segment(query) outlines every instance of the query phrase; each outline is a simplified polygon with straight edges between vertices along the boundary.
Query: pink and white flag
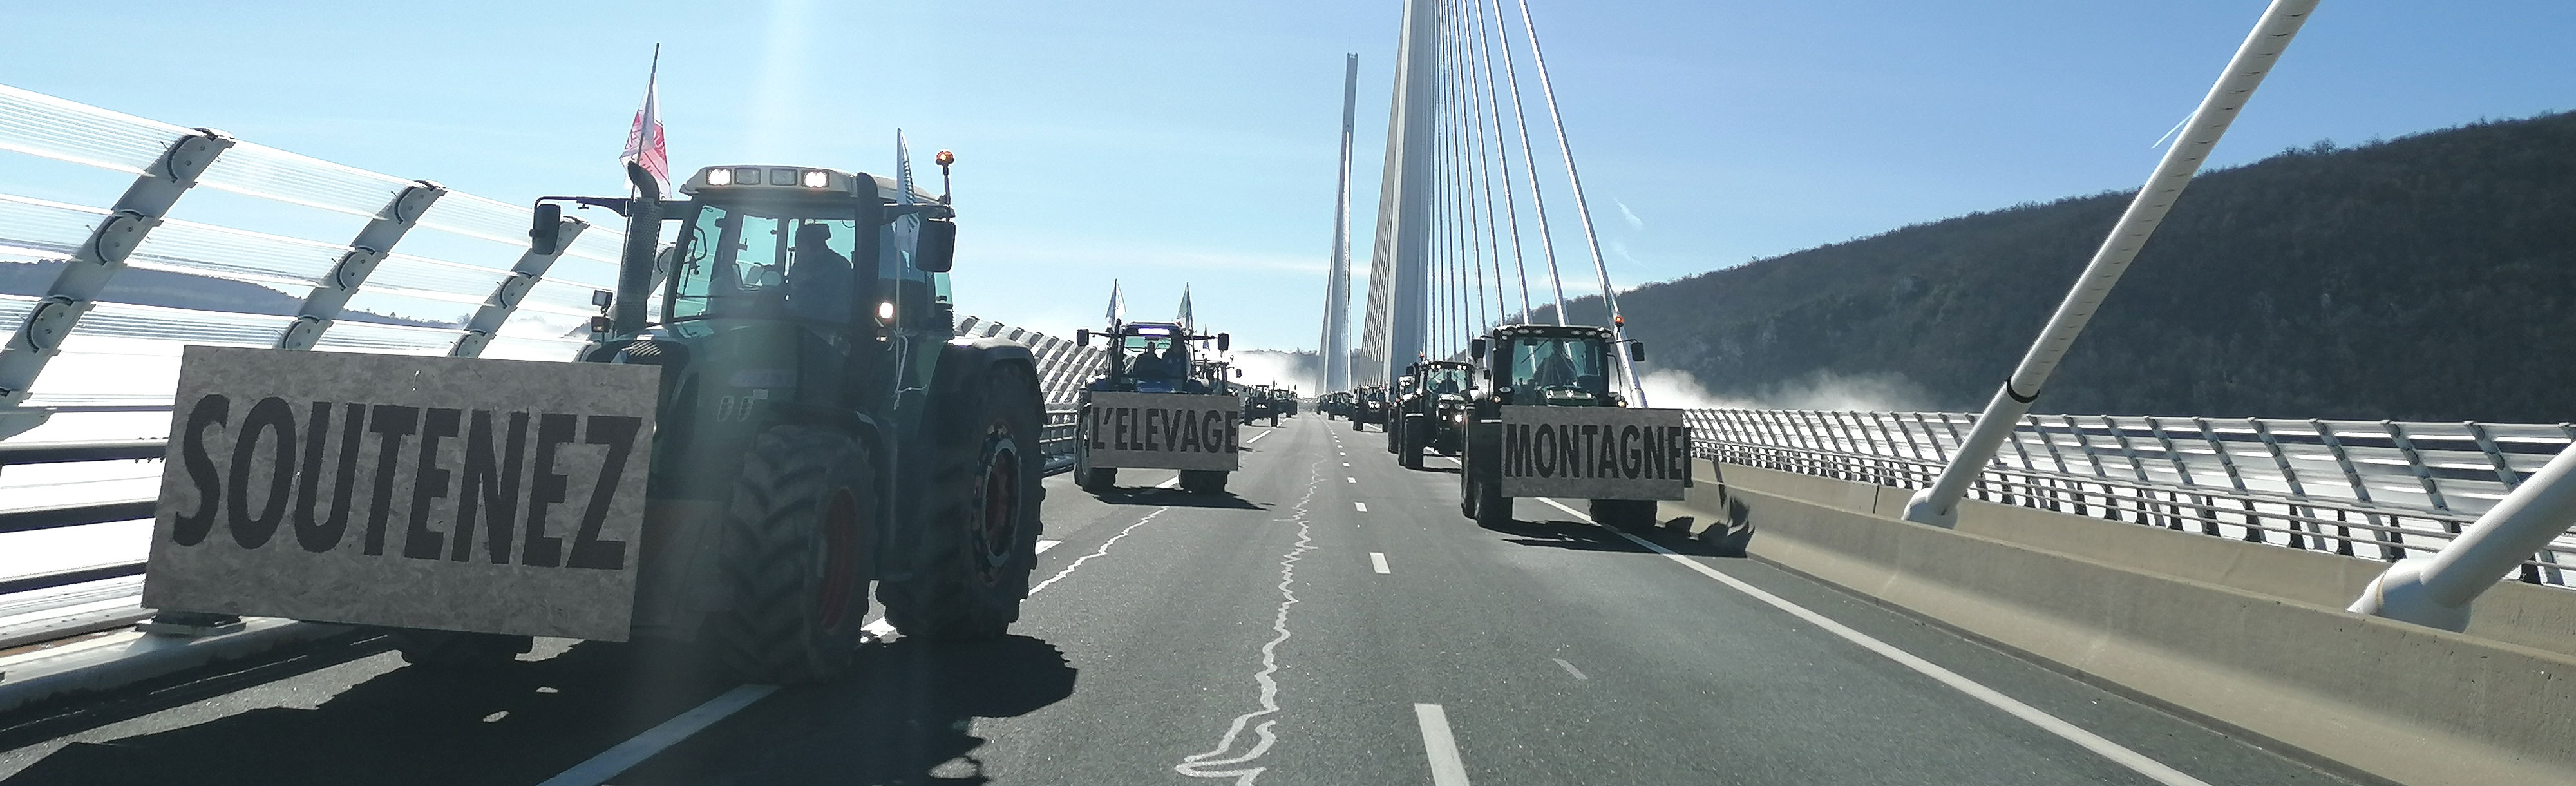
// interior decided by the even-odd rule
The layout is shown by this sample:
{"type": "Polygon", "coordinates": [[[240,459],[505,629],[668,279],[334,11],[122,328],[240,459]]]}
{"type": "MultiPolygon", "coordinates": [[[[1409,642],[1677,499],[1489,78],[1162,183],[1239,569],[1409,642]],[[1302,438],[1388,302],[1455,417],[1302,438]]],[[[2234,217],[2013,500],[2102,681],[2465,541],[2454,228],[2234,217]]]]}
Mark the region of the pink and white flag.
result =
{"type": "Polygon", "coordinates": [[[654,177],[663,198],[672,198],[672,190],[664,127],[658,117],[658,48],[657,44],[652,72],[648,76],[648,89],[642,105],[635,117],[620,158],[621,162],[635,162],[654,177]]]}

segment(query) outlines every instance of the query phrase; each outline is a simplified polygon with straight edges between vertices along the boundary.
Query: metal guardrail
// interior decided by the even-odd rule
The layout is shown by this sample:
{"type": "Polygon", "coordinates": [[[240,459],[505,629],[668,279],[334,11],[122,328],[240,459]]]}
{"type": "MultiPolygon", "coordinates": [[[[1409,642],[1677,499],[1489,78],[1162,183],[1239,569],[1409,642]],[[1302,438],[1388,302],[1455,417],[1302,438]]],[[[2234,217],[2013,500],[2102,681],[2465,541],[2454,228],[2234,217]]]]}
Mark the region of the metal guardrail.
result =
{"type": "MultiPolygon", "coordinates": [[[[2275,545],[2390,561],[2434,552],[2576,439],[2576,424],[2419,423],[2225,418],[2028,415],[1970,490],[1976,499],[2164,527],[2275,545]]],[[[1973,424],[1975,415],[1963,413],[1715,409],[1689,412],[1703,458],[1903,488],[1927,488],[1973,424]]],[[[2563,567],[2576,562],[2576,530],[2526,560],[2516,577],[2525,582],[2566,587],[2563,567]]]]}

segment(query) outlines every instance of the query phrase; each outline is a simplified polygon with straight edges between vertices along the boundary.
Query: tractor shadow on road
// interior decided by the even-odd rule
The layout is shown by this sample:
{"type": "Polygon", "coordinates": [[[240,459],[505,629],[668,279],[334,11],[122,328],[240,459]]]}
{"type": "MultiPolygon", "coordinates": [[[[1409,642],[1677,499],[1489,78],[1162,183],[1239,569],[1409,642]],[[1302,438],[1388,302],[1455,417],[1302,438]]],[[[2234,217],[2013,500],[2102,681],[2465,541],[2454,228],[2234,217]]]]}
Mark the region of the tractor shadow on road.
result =
{"type": "Polygon", "coordinates": [[[1267,510],[1269,506],[1248,501],[1230,492],[1213,495],[1190,492],[1167,488],[1148,487],[1144,488],[1122,488],[1094,494],[1096,498],[1106,504],[1217,509],[1267,510]]]}
{"type": "MultiPolygon", "coordinates": [[[[1535,521],[1515,519],[1511,523],[1489,529],[1509,536],[1503,542],[1526,546],[1548,547],[1572,550],[1648,554],[1653,553],[1620,536],[1618,531],[1592,523],[1566,520],[1535,521]]],[[[1742,552],[1729,553],[1722,548],[1664,527],[1655,527],[1629,533],[1684,556],[1743,557],[1742,552]]]]}
{"type": "Polygon", "coordinates": [[[975,642],[938,642],[906,638],[864,648],[851,675],[836,681],[781,691],[736,720],[671,749],[615,780],[629,786],[738,783],[982,784],[990,781],[974,752],[988,741],[969,733],[973,719],[1022,716],[1070,697],[1079,673],[1051,643],[1015,635],[975,642]]]}
{"type": "MultiPolygon", "coordinates": [[[[4,782],[96,786],[191,784],[535,784],[733,687],[690,653],[679,649],[583,642],[554,657],[468,674],[407,666],[373,675],[306,709],[295,696],[266,696],[269,705],[175,728],[100,742],[72,742],[4,782]]],[[[865,647],[849,676],[781,691],[616,778],[619,784],[823,782],[894,783],[984,783],[968,753],[984,742],[966,733],[971,718],[1021,715],[1070,696],[1076,673],[1052,645],[1023,635],[957,643],[902,639],[865,647]]]]}

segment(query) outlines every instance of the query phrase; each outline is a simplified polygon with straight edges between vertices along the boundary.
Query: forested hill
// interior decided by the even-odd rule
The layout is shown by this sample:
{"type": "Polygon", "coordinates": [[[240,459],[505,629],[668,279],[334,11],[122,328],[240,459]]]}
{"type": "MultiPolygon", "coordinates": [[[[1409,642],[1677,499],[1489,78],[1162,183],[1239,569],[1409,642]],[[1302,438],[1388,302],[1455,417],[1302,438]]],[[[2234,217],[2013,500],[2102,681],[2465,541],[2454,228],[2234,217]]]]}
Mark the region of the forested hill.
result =
{"type": "MultiPolygon", "coordinates": [[[[2542,422],[2576,421],[2576,113],[2490,122],[2343,149],[2324,143],[2199,177],[2165,221],[2035,404],[2038,412],[2542,422]]],[[[1957,410],[1981,407],[2021,355],[2130,198],[2122,191],[1969,215],[1646,286],[1620,296],[1633,336],[1649,342],[1651,368],[1686,370],[1717,395],[1787,406],[1783,393],[1848,379],[1906,392],[1904,406],[1957,410]]],[[[1568,308],[1578,320],[1600,322],[1598,297],[1568,308]]]]}

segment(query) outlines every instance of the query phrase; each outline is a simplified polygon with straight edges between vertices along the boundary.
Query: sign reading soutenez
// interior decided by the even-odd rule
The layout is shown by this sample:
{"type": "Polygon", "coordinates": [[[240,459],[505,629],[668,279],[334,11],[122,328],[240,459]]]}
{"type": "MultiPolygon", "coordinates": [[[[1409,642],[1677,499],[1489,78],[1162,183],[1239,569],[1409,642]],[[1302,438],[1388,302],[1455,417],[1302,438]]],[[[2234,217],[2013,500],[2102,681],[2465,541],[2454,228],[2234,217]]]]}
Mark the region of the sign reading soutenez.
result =
{"type": "Polygon", "coordinates": [[[621,641],[628,638],[659,372],[654,366],[558,363],[193,347],[184,352],[142,603],[148,607],[419,628],[621,641]]]}
{"type": "Polygon", "coordinates": [[[1681,499],[1690,479],[1691,436],[1681,410],[1602,407],[1501,406],[1500,494],[1507,497],[1548,497],[1594,499],[1681,499]]]}
{"type": "Polygon", "coordinates": [[[1105,468],[1150,468],[1230,472],[1239,468],[1241,397],[1232,395],[1092,392],[1082,412],[1082,437],[1087,441],[1088,465],[1105,468]]]}

